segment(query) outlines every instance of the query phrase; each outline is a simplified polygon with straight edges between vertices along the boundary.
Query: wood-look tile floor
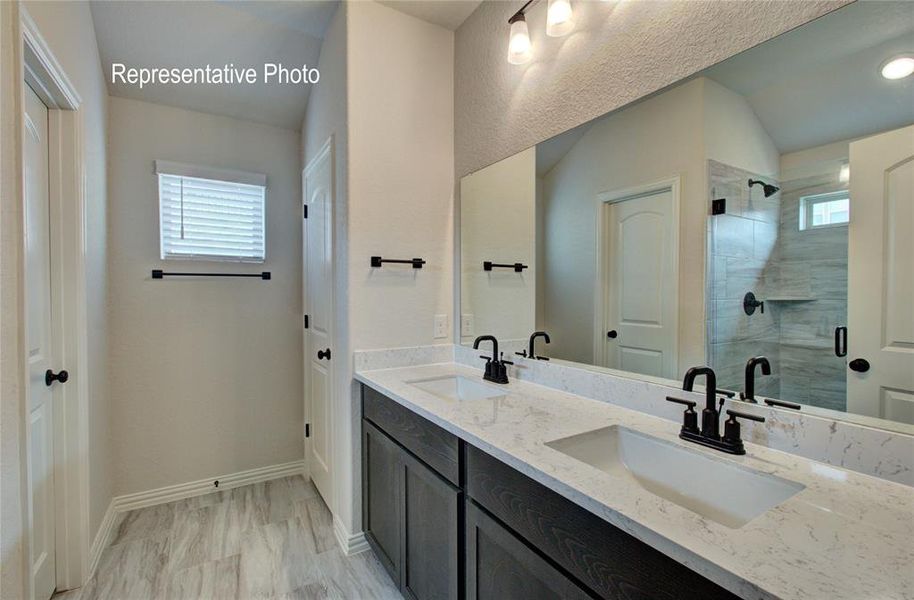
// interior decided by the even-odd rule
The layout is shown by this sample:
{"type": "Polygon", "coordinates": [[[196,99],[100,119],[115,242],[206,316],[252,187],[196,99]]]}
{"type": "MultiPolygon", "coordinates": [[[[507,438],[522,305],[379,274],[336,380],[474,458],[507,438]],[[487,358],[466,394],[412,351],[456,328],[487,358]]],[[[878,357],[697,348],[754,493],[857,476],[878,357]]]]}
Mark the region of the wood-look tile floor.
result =
{"type": "Polygon", "coordinates": [[[350,599],[398,599],[402,597],[371,551],[348,557],[341,552],[333,535],[331,514],[311,483],[300,476],[294,476],[123,513],[115,527],[109,547],[104,551],[95,575],[83,588],[56,595],[53,600],[145,600],[350,599]]]}

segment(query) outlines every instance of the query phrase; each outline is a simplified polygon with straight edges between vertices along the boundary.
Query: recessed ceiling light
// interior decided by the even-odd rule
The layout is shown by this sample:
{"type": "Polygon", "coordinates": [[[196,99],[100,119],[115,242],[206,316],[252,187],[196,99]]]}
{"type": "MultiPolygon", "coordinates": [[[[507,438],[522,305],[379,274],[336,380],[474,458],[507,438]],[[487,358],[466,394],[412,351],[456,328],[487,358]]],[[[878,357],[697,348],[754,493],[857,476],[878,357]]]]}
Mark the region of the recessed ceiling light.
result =
{"type": "Polygon", "coordinates": [[[884,63],[881,68],[881,73],[884,78],[892,80],[902,79],[911,75],[914,71],[914,56],[906,55],[893,58],[884,63]]]}

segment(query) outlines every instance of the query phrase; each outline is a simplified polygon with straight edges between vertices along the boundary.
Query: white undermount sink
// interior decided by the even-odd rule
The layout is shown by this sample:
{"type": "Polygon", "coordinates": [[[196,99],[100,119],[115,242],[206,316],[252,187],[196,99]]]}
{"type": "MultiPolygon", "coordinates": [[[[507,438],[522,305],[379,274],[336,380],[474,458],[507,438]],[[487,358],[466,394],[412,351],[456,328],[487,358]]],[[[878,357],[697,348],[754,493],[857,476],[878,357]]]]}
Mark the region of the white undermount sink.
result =
{"type": "Polygon", "coordinates": [[[504,391],[500,389],[463,376],[447,376],[407,382],[420,389],[446,400],[465,401],[491,398],[505,395],[504,391]]]}
{"type": "Polygon", "coordinates": [[[547,446],[619,478],[624,478],[636,483],[645,490],[716,522],[731,528],[738,528],[803,490],[804,485],[746,468],[725,460],[718,460],[699,451],[684,447],[616,425],[548,442],[547,446]]]}

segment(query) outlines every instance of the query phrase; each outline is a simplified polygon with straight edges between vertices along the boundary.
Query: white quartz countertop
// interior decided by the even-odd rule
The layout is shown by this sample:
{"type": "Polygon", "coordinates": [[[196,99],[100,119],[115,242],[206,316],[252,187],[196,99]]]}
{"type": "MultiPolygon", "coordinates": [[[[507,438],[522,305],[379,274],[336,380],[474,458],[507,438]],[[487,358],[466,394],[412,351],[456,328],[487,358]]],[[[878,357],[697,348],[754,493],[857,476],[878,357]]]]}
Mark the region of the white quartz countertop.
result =
{"type": "MultiPolygon", "coordinates": [[[[451,375],[481,379],[481,371],[452,363],[356,372],[355,378],[509,465],[741,597],[746,599],[863,600],[914,599],[914,489],[749,443],[745,456],[732,456],[678,439],[678,424],[607,403],[516,380],[503,387],[505,396],[457,402],[430,394],[407,382],[451,375]],[[739,528],[728,528],[651,493],[631,481],[620,479],[546,446],[546,442],[612,425],[621,425],[723,460],[803,484],[806,489],[739,528]]],[[[726,494],[728,490],[708,490],[708,494],[726,494]]]]}

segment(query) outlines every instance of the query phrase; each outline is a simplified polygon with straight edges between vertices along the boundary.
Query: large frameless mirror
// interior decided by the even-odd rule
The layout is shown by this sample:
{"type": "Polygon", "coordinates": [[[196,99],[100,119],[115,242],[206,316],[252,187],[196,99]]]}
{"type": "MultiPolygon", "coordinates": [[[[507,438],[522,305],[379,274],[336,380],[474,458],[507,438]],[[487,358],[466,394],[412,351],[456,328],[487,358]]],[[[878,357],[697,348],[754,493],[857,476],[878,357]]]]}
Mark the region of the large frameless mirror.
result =
{"type": "Polygon", "coordinates": [[[528,353],[528,338],[535,330],[549,333],[536,341],[535,355],[679,385],[687,367],[709,363],[718,374],[718,386],[750,401],[782,400],[814,414],[843,415],[880,427],[914,432],[914,74],[914,12],[908,2],[857,2],[716,65],[658,93],[564,133],[463,178],[460,185],[461,259],[461,343],[471,343],[477,335],[494,334],[511,352],[528,353]],[[756,356],[751,375],[747,382],[747,362],[756,356]]]}

